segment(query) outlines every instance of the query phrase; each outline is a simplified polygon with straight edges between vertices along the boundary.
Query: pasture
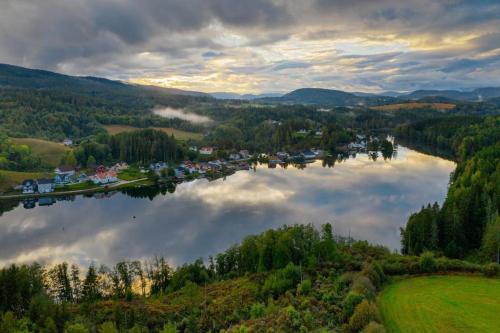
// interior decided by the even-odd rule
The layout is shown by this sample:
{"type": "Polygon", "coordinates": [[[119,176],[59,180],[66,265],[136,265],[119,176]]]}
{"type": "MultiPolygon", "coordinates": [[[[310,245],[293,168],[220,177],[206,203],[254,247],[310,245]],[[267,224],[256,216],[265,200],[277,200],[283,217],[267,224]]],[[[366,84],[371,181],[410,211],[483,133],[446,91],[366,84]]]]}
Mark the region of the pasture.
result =
{"type": "Polygon", "coordinates": [[[71,148],[65,146],[61,143],[31,138],[10,138],[14,143],[20,145],[25,145],[29,146],[32,152],[37,155],[41,157],[49,166],[54,167],[58,166],[60,162],[66,151],[70,150],[71,148]]]}
{"type": "MultiPolygon", "coordinates": [[[[152,127],[152,129],[159,130],[164,132],[169,135],[173,135],[178,140],[186,141],[184,140],[195,139],[193,140],[201,139],[202,135],[201,133],[190,132],[172,128],[168,128],[152,127]]],[[[143,129],[141,128],[125,125],[106,125],[104,127],[109,134],[113,135],[124,132],[129,132],[143,129]]]]}

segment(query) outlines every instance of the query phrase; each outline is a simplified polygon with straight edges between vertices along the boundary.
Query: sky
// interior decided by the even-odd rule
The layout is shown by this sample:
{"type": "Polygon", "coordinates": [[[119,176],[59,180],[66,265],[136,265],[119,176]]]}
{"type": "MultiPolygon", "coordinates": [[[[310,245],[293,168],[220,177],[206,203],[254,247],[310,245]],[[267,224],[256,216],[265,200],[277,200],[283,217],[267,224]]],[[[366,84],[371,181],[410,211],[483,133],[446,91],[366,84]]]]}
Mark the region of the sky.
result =
{"type": "Polygon", "coordinates": [[[500,0],[234,0],[4,0],[0,0],[0,62],[34,68],[46,69],[73,75],[94,75],[137,83],[208,92],[222,91],[244,93],[285,92],[304,87],[314,87],[366,92],[409,91],[420,89],[469,89],[486,86],[500,86],[500,0]]]}

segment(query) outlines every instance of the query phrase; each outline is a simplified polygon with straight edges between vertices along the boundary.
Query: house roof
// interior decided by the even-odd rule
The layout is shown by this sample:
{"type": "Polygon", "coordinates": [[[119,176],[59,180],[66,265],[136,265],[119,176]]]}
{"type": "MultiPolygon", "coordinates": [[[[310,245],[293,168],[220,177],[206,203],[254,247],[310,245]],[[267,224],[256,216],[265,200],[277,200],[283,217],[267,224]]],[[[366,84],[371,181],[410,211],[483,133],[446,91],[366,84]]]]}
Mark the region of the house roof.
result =
{"type": "Polygon", "coordinates": [[[55,170],[59,170],[61,172],[67,172],[74,171],[75,169],[75,168],[71,166],[63,165],[64,166],[60,166],[55,170]]]}
{"type": "Polygon", "coordinates": [[[55,183],[54,182],[53,179],[50,179],[46,178],[44,179],[40,179],[37,181],[38,185],[51,184],[55,183]]]}

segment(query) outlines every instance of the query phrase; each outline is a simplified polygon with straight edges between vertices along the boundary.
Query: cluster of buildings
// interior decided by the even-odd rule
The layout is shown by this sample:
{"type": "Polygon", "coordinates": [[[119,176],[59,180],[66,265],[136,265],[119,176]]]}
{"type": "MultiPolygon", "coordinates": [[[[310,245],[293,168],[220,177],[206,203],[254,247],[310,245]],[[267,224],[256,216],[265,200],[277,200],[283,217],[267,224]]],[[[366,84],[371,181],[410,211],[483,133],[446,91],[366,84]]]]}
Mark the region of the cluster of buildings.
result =
{"type": "Polygon", "coordinates": [[[23,194],[32,194],[37,193],[41,194],[53,192],[57,186],[61,186],[89,182],[91,182],[96,185],[105,185],[119,181],[117,175],[119,171],[129,168],[126,163],[118,163],[109,168],[101,165],[95,168],[95,172],[89,175],[84,172],[78,172],[77,168],[70,166],[60,166],[55,169],[53,178],[45,178],[36,180],[28,179],[23,181],[21,188],[23,194]]]}

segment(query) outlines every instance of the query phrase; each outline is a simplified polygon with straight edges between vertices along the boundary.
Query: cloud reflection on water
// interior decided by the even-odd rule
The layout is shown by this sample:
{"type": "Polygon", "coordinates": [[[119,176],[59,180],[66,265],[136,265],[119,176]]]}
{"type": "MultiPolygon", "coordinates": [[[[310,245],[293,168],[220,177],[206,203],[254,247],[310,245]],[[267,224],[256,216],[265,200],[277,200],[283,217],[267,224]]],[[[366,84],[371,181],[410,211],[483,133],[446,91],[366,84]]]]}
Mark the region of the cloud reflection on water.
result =
{"type": "Polygon", "coordinates": [[[256,171],[242,171],[226,178],[210,182],[202,180],[181,184],[174,193],[156,197],[152,200],[133,198],[120,193],[110,198],[101,200],[79,197],[74,202],[58,202],[52,206],[33,209],[17,208],[0,216],[0,263],[37,261],[50,262],[65,260],[87,264],[92,261],[108,264],[124,259],[146,259],[160,254],[176,264],[217,253],[248,235],[285,224],[310,223],[317,225],[331,221],[337,233],[346,235],[350,232],[353,237],[384,245],[391,249],[399,249],[399,227],[404,225],[408,216],[425,203],[444,200],[450,172],[454,169],[454,163],[399,147],[397,160],[372,162],[365,154],[338,164],[333,168],[323,168],[320,161],[310,165],[305,170],[258,167],[256,171]]]}

